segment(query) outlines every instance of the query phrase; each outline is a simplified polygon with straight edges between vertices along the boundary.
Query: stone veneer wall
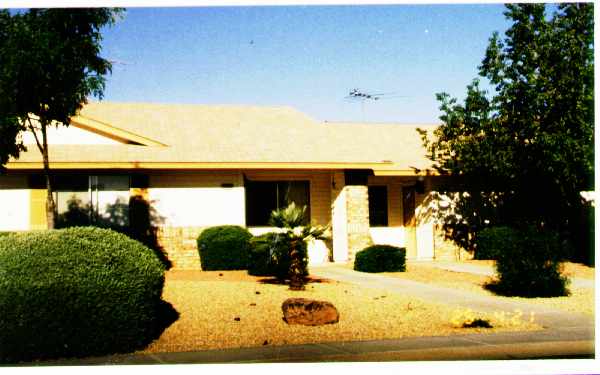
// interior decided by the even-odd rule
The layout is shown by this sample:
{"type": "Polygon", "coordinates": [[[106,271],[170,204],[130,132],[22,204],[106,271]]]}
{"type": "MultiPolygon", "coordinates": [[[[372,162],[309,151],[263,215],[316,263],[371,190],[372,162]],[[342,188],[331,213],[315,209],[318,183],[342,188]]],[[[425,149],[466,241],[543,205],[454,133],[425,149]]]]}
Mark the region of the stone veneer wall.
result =
{"type": "Polygon", "coordinates": [[[187,269],[200,270],[201,266],[200,259],[197,247],[197,239],[200,233],[206,227],[159,227],[157,234],[158,243],[163,248],[167,258],[171,261],[173,269],[187,269]]]}
{"type": "Polygon", "coordinates": [[[359,185],[348,185],[344,187],[346,198],[346,203],[348,250],[348,260],[354,260],[355,253],[373,244],[369,231],[369,217],[368,194],[368,190],[367,186],[359,185]]]}
{"type": "Polygon", "coordinates": [[[440,226],[434,226],[434,254],[435,260],[451,260],[449,261],[468,260],[473,259],[473,254],[469,253],[464,249],[458,246],[454,242],[445,239],[443,231],[440,226]]]}

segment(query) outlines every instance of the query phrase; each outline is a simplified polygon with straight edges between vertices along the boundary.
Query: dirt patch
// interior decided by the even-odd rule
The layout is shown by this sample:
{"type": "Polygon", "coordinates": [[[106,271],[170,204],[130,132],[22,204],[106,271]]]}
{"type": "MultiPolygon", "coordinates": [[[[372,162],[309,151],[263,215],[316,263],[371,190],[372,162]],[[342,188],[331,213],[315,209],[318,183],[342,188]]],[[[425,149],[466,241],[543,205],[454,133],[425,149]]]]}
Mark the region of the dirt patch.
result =
{"type": "Polygon", "coordinates": [[[193,272],[172,271],[167,274],[163,296],[179,313],[179,319],[164,331],[161,337],[150,345],[144,352],[169,352],[274,345],[395,338],[421,336],[433,336],[485,332],[540,329],[537,325],[528,323],[525,318],[517,326],[496,320],[492,315],[476,314],[478,318],[489,319],[494,328],[458,328],[452,323],[462,313],[446,305],[426,302],[419,299],[339,282],[315,282],[307,285],[307,290],[299,292],[289,291],[287,285],[259,283],[260,278],[247,275],[245,271],[193,272]],[[300,297],[328,301],[334,304],[341,315],[338,323],[319,327],[289,326],[282,319],[281,303],[289,297],[300,297]]]}

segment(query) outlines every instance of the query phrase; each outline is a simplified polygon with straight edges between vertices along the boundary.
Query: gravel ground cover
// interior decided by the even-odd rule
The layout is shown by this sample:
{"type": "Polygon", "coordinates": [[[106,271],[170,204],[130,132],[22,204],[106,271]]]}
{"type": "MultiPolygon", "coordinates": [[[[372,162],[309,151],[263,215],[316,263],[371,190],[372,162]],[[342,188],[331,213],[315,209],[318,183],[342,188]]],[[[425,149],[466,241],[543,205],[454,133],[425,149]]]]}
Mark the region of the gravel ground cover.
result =
{"type": "Polygon", "coordinates": [[[428,302],[415,298],[328,280],[317,280],[308,284],[305,292],[290,292],[287,285],[265,283],[263,278],[250,276],[244,271],[214,271],[210,272],[190,271],[171,271],[167,273],[163,296],[180,314],[179,319],[166,329],[161,336],[142,352],[175,352],[269,345],[277,345],[426,336],[440,336],[481,332],[491,333],[504,331],[541,329],[538,325],[530,323],[526,316],[518,320],[499,320],[490,315],[471,313],[473,317],[488,318],[495,328],[458,328],[456,323],[461,321],[470,312],[460,311],[446,305],[428,302]],[[288,325],[282,319],[281,303],[288,297],[304,297],[332,302],[341,314],[339,323],[317,327],[288,325]]]}
{"type": "MultiPolygon", "coordinates": [[[[384,275],[452,288],[462,289],[473,292],[498,297],[496,298],[519,300],[527,303],[540,304],[567,311],[583,313],[594,315],[594,310],[595,304],[593,288],[581,288],[569,287],[572,295],[565,297],[543,298],[532,298],[510,297],[497,296],[483,288],[483,285],[492,279],[491,277],[467,273],[450,271],[437,268],[425,263],[407,263],[407,272],[399,273],[384,273],[384,275]]],[[[564,273],[569,276],[573,277],[593,279],[594,269],[589,267],[573,263],[565,263],[564,268],[564,273]]],[[[484,264],[486,262],[493,265],[493,261],[469,261],[484,264]]]]}

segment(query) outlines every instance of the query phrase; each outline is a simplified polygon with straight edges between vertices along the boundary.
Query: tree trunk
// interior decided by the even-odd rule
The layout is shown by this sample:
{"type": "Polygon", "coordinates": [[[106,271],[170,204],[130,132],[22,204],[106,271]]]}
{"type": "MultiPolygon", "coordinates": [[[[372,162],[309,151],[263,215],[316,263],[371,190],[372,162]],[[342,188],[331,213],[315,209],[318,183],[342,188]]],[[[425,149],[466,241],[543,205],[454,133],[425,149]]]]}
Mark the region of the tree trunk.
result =
{"type": "Polygon", "coordinates": [[[305,290],[301,264],[300,253],[297,249],[297,241],[293,240],[290,244],[290,256],[291,260],[290,269],[290,290],[305,290]]]}
{"type": "Polygon", "coordinates": [[[55,229],[55,203],[53,198],[53,194],[51,180],[49,164],[48,147],[46,128],[46,122],[40,121],[41,125],[42,139],[42,150],[43,164],[45,176],[47,193],[46,207],[47,227],[49,229],[55,229]]]}

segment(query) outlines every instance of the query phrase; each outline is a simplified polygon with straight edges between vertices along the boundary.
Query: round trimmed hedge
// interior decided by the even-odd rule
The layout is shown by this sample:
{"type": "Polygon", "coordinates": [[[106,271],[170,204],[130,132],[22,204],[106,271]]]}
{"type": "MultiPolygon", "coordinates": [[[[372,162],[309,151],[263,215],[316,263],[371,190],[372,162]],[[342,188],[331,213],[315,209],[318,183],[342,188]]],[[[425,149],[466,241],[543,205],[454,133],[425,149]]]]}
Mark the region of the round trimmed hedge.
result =
{"type": "Polygon", "coordinates": [[[197,243],[202,270],[208,271],[217,270],[242,270],[247,269],[248,258],[249,254],[250,242],[252,235],[247,229],[240,226],[228,225],[209,227],[202,231],[197,239],[197,243]]]}
{"type": "Polygon", "coordinates": [[[527,297],[553,297],[570,295],[567,286],[570,280],[561,274],[561,263],[567,253],[557,233],[541,231],[533,227],[521,228],[503,227],[496,227],[486,228],[479,233],[477,239],[477,250],[493,255],[493,259],[496,259],[496,269],[499,279],[486,284],[486,288],[500,295],[527,297]]]}
{"type": "Polygon", "coordinates": [[[160,329],[159,314],[164,277],[164,267],[152,250],[122,234],[110,230],[91,227],[81,228],[75,227],[60,230],[20,233],[0,238],[0,361],[9,363],[29,360],[68,357],[79,357],[133,351],[145,347],[160,329]]]}
{"type": "Polygon", "coordinates": [[[356,253],[354,265],[354,270],[373,273],[378,272],[402,272],[406,269],[405,265],[406,249],[388,245],[373,245],[362,250],[356,253]]]}

